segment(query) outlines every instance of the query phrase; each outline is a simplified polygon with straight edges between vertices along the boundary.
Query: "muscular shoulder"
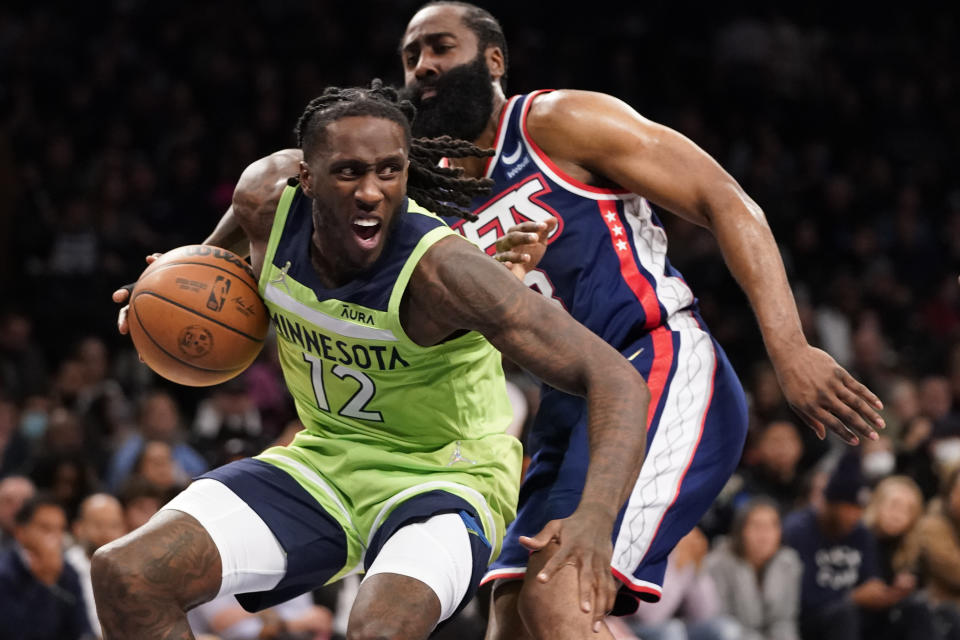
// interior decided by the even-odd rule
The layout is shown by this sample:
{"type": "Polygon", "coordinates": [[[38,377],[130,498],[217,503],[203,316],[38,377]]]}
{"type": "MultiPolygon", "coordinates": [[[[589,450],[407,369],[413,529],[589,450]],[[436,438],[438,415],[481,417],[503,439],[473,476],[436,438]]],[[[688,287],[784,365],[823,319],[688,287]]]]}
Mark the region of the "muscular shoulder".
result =
{"type": "Polygon", "coordinates": [[[499,319],[504,318],[518,295],[522,295],[525,289],[505,268],[465,240],[457,236],[450,236],[437,242],[422,257],[413,272],[406,294],[409,302],[407,320],[404,325],[408,335],[421,345],[436,344],[457,330],[476,330],[488,336],[497,332],[499,319]]]}
{"type": "Polygon", "coordinates": [[[576,161],[588,161],[595,155],[621,146],[630,147],[636,152],[640,146],[655,142],[657,125],[642,116],[624,102],[610,95],[594,92],[574,90],[559,90],[539,95],[535,98],[527,116],[527,129],[534,141],[552,158],[564,158],[576,161]]]}
{"type": "Polygon", "coordinates": [[[298,175],[302,152],[298,149],[284,149],[262,158],[250,164],[241,175],[235,188],[232,201],[234,213],[252,239],[264,233],[268,234],[277,205],[289,178],[298,175]]]}

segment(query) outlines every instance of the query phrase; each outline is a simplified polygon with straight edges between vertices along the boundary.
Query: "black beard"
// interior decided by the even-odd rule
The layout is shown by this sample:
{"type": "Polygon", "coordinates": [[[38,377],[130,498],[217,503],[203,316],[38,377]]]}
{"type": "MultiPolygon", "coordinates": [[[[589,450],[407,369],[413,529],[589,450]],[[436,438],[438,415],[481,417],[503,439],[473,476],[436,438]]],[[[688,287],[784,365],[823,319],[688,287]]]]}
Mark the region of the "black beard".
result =
{"type": "Polygon", "coordinates": [[[418,112],[412,127],[412,136],[433,138],[445,135],[468,141],[475,141],[485,129],[491,117],[494,97],[491,77],[483,55],[479,53],[473,61],[453,68],[439,76],[428,77],[404,88],[401,96],[412,101],[418,112]],[[420,97],[425,88],[433,88],[437,93],[425,102],[420,97]]]}

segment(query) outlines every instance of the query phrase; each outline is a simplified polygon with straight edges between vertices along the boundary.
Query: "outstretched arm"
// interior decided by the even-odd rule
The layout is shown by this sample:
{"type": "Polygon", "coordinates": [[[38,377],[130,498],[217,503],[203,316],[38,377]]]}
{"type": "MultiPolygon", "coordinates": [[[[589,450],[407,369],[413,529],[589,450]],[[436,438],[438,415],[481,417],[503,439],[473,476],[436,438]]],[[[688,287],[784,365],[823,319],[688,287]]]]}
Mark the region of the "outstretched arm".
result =
{"type": "Polygon", "coordinates": [[[827,426],[852,445],[858,443],[858,435],[875,439],[875,429],[884,425],[876,410],[882,407],[878,398],[850,375],[827,354],[810,346],[802,333],[799,317],[779,251],[761,208],[716,161],[682,134],[644,118],[624,103],[607,95],[587,92],[561,91],[539,97],[531,109],[528,123],[530,134],[547,153],[586,181],[602,177],[643,196],[679,216],[709,229],[715,236],[728,267],[745,292],[756,315],[767,350],[789,403],[822,438],[827,426]]]}
{"type": "Polygon", "coordinates": [[[552,386],[569,393],[585,396],[588,404],[589,465],[583,493],[576,511],[550,531],[561,547],[543,570],[547,580],[563,564],[575,564],[580,570],[581,603],[599,620],[612,605],[615,592],[609,568],[612,553],[611,536],[615,518],[636,480],[643,460],[649,391],[642,377],[625,358],[562,310],[529,289],[477,248],[457,236],[438,241],[418,264],[409,287],[409,313],[413,324],[429,324],[428,339],[422,344],[432,344],[460,329],[477,330],[505,355],[552,386]]]}

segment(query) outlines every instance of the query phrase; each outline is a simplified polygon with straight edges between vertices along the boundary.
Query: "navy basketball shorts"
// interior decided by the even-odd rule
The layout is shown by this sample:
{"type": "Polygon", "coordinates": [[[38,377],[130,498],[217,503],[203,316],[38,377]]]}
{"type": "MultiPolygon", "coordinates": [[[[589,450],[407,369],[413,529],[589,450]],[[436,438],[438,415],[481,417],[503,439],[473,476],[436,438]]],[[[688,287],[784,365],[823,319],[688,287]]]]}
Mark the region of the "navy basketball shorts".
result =
{"type": "MultiPolygon", "coordinates": [[[[697,524],[735,470],[741,455],[749,423],[744,391],[722,349],[691,312],[682,312],[621,351],[646,380],[652,394],[647,422],[646,456],[633,491],[619,514],[614,527],[611,569],[622,585],[613,614],[624,615],[635,610],[639,600],[654,602],[660,599],[668,555],[679,540],[697,524]]],[[[534,454],[520,490],[518,516],[507,529],[501,554],[484,575],[483,583],[498,579],[523,579],[530,552],[519,543],[518,536],[535,536],[549,521],[570,516],[579,502],[589,463],[586,400],[545,387],[532,432],[534,454]]]]}
{"type": "Polygon", "coordinates": [[[287,472],[260,459],[244,459],[224,465],[201,476],[163,508],[177,510],[191,515],[205,528],[217,547],[223,568],[218,596],[232,594],[247,611],[256,612],[286,601],[352,573],[395,573],[418,579],[432,589],[441,603],[441,624],[463,608],[474,595],[487,566],[491,551],[475,508],[463,498],[442,490],[425,491],[400,502],[371,535],[356,566],[348,562],[348,536],[357,534],[347,530],[287,472]]]}

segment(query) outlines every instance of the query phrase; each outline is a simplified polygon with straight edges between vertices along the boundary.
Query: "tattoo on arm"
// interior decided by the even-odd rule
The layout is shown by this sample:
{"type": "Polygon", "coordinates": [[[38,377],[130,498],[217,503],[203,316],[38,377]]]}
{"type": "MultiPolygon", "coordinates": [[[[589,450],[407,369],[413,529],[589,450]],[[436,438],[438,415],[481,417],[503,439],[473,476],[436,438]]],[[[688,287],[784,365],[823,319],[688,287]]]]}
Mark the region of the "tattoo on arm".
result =
{"type": "Polygon", "coordinates": [[[625,358],[565,312],[524,286],[500,265],[461,239],[453,238],[436,243],[423,259],[413,282],[416,307],[449,332],[456,329],[478,330],[506,356],[552,386],[570,393],[586,396],[589,410],[590,468],[581,504],[593,502],[603,505],[613,519],[629,492],[642,463],[649,392],[641,376],[625,358]]]}

